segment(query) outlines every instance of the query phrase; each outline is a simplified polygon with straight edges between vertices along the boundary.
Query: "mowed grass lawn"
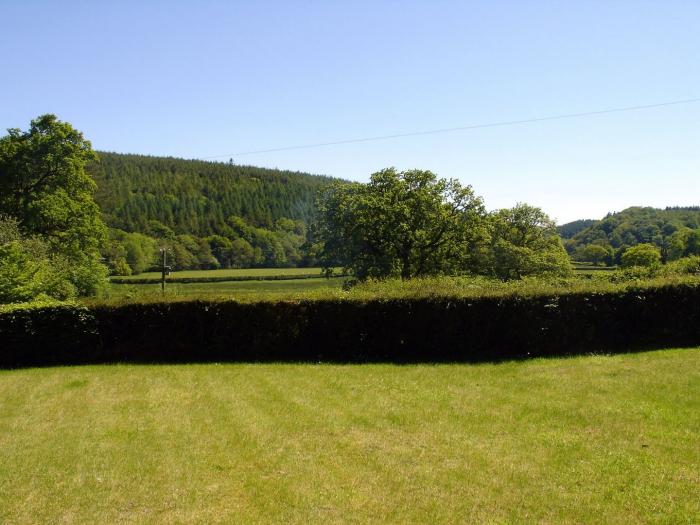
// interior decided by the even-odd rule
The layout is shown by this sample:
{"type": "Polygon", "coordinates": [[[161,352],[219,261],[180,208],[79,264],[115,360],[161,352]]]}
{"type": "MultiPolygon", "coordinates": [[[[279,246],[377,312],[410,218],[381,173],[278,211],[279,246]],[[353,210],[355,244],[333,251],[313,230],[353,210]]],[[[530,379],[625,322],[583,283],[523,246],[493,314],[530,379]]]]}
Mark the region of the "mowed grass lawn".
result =
{"type": "Polygon", "coordinates": [[[670,523],[697,523],[700,516],[700,348],[632,354],[477,365],[356,365],[250,364],[159,366],[119,365],[0,371],[0,523],[670,523]]]}

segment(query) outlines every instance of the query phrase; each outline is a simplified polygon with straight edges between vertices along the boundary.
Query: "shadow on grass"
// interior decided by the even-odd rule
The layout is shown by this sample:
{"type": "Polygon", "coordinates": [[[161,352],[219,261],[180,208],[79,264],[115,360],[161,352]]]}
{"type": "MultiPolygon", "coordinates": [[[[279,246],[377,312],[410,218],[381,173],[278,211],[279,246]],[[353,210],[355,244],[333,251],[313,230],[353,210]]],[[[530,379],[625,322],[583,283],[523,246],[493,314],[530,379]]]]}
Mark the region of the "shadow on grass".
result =
{"type": "Polygon", "coordinates": [[[700,350],[700,342],[684,345],[645,345],[633,346],[623,349],[611,349],[583,350],[574,352],[546,353],[527,353],[506,355],[499,357],[491,357],[467,355],[460,359],[435,359],[427,356],[423,359],[387,359],[367,357],[362,359],[303,359],[295,358],[285,359],[278,356],[267,358],[249,358],[243,359],[232,357],[227,359],[199,358],[186,359],[181,356],[150,358],[143,356],[128,359],[80,358],[60,360],[53,360],[49,362],[19,363],[13,366],[0,366],[0,371],[17,370],[30,368],[75,367],[98,365],[132,365],[155,366],[225,364],[334,365],[388,365],[403,366],[426,365],[490,364],[492,365],[541,359],[561,359],[581,357],[609,357],[617,355],[635,354],[667,350],[700,350]]]}

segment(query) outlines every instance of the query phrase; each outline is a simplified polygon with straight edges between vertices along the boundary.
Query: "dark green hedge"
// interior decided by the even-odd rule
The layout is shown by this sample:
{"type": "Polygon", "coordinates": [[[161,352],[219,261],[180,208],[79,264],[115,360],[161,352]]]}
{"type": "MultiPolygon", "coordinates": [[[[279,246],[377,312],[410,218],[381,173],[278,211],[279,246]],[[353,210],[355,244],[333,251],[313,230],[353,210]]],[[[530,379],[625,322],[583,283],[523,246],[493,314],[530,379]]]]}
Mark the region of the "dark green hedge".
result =
{"type": "Polygon", "coordinates": [[[415,299],[359,301],[324,301],[263,303],[209,302],[201,301],[98,306],[87,309],[76,307],[50,307],[0,314],[0,367],[9,367],[98,362],[310,361],[345,362],[417,362],[486,361],[538,356],[554,356],[596,352],[622,352],[646,348],[700,345],[700,288],[689,285],[676,285],[638,291],[571,294],[554,297],[520,297],[464,299],[415,299]]]}

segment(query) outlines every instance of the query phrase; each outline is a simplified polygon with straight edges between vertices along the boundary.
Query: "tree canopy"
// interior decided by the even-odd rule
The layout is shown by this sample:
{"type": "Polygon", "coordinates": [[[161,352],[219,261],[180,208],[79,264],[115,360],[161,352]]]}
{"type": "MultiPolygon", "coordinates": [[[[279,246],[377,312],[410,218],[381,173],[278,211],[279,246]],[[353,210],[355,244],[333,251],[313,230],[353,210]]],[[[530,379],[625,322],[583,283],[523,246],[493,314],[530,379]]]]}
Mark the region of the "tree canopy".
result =
{"type": "Polygon", "coordinates": [[[326,189],[319,203],[319,222],[317,234],[322,241],[327,266],[339,264],[351,270],[358,278],[398,276],[404,279],[430,274],[451,273],[470,266],[471,249],[484,234],[483,228],[485,212],[481,199],[475,196],[471,186],[463,186],[455,180],[438,179],[431,171],[413,170],[400,172],[392,167],[373,174],[368,184],[335,184],[326,189]]]}
{"type": "Polygon", "coordinates": [[[107,226],[130,232],[150,234],[150,221],[156,221],[176,233],[205,237],[211,235],[232,236],[228,218],[232,216],[240,217],[251,226],[273,230],[280,219],[290,219],[310,223],[314,214],[314,203],[318,190],[335,179],[303,173],[226,163],[151,156],[99,152],[99,159],[89,164],[88,170],[99,186],[95,198],[103,213],[107,226]]]}
{"type": "Polygon", "coordinates": [[[319,202],[316,235],[320,242],[325,266],[329,268],[340,265],[360,279],[371,278],[400,277],[404,279],[428,275],[466,273],[493,275],[503,279],[516,279],[529,275],[566,275],[571,271],[568,257],[560,241],[555,225],[540,209],[525,205],[487,215],[482,199],[476,196],[471,186],[463,186],[456,180],[440,179],[430,171],[416,170],[400,171],[390,168],[373,174],[368,184],[348,184],[338,183],[326,188],[319,202]]]}
{"type": "Polygon", "coordinates": [[[519,279],[526,276],[539,275],[565,276],[571,273],[569,258],[560,240],[555,223],[539,208],[519,203],[514,208],[497,211],[492,216],[492,242],[493,274],[502,279],[519,279]]]}
{"type": "Polygon", "coordinates": [[[331,183],[334,179],[302,173],[217,162],[99,152],[99,159],[89,162],[88,170],[96,179],[98,186],[96,200],[110,229],[103,254],[112,272],[124,275],[145,271],[157,264],[156,257],[160,246],[168,247],[175,270],[208,268],[307,266],[316,262],[310,254],[306,228],[315,214],[314,202],[319,189],[331,183]]]}
{"type": "Polygon", "coordinates": [[[85,170],[87,163],[95,158],[90,142],[84,139],[83,135],[68,123],[59,121],[54,115],[43,115],[32,121],[29,130],[9,129],[7,136],[0,138],[0,213],[16,218],[23,231],[44,236],[58,249],[68,254],[79,252],[96,252],[105,236],[105,228],[102,222],[99,208],[92,197],[97,187],[94,181],[85,170]]]}
{"type": "Polygon", "coordinates": [[[100,250],[106,238],[106,229],[102,221],[100,211],[93,198],[96,187],[94,180],[85,172],[85,165],[96,157],[90,143],[68,123],[59,121],[54,115],[43,115],[32,121],[29,130],[9,129],[7,135],[0,138],[0,215],[5,217],[4,221],[16,221],[18,236],[3,246],[7,259],[15,262],[3,268],[9,272],[16,270],[25,277],[42,274],[29,268],[48,258],[53,266],[62,268],[62,274],[79,295],[94,293],[103,281],[107,271],[100,262],[100,250]]]}
{"type": "Polygon", "coordinates": [[[635,266],[646,267],[651,267],[658,266],[661,262],[661,254],[659,249],[651,243],[642,243],[629,248],[622,254],[621,258],[622,266],[626,268],[635,266]]]}
{"type": "MultiPolygon", "coordinates": [[[[564,243],[569,254],[576,260],[594,262],[590,260],[591,251],[586,250],[588,246],[595,245],[600,246],[609,253],[603,260],[608,264],[620,264],[622,255],[628,248],[640,244],[652,244],[658,248],[663,262],[673,261],[682,257],[700,254],[700,247],[695,239],[700,239],[700,207],[677,207],[662,209],[646,207],[632,207],[618,213],[610,214],[604,218],[579,230],[564,243]]],[[[571,231],[577,228],[576,222],[560,226],[560,231],[571,231]]]]}

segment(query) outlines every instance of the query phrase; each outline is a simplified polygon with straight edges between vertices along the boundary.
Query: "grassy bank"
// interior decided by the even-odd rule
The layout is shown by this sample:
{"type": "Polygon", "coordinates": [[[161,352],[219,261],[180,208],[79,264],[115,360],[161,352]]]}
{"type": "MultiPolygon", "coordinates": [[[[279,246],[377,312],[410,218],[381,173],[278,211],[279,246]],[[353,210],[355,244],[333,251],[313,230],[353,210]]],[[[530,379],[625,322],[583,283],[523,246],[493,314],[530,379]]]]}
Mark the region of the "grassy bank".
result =
{"type": "Polygon", "coordinates": [[[0,371],[0,520],[4,523],[467,523],[691,523],[700,511],[700,449],[696,446],[700,425],[700,348],[605,357],[540,360],[492,365],[389,366],[267,365],[109,366],[0,371]]]}

